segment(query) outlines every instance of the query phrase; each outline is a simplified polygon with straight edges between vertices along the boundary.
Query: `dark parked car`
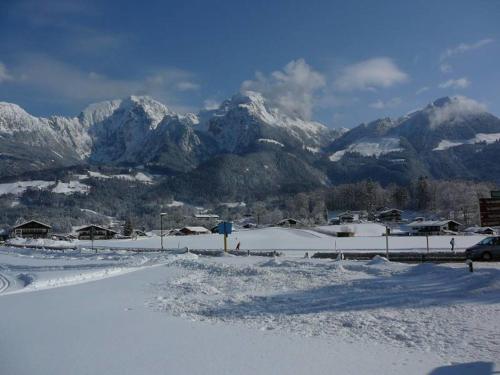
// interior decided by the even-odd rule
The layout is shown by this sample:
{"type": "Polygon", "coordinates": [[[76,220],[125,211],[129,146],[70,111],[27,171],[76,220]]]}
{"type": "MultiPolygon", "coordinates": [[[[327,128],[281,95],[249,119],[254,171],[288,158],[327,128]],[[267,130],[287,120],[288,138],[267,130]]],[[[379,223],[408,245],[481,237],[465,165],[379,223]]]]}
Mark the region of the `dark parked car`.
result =
{"type": "Polygon", "coordinates": [[[467,259],[476,260],[483,260],[487,261],[496,259],[500,260],[500,236],[492,236],[484,239],[475,245],[471,247],[467,248],[465,252],[467,259]]]}

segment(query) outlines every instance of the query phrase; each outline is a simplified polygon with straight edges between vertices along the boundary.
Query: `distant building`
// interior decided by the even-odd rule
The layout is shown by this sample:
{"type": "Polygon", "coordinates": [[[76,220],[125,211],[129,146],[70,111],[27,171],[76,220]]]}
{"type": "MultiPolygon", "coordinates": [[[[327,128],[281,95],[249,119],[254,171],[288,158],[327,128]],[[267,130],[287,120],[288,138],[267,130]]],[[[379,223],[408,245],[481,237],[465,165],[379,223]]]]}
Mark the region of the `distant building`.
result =
{"type": "Polygon", "coordinates": [[[384,222],[401,222],[402,218],[402,215],[403,211],[398,209],[383,209],[385,210],[378,211],[376,215],[376,217],[379,221],[384,222]]]}
{"type": "Polygon", "coordinates": [[[470,234],[476,234],[491,235],[495,235],[497,234],[495,230],[493,228],[489,227],[470,227],[466,229],[465,228],[464,232],[470,234]]]}
{"type": "Polygon", "coordinates": [[[358,221],[360,216],[356,215],[350,211],[346,211],[346,212],[341,213],[338,215],[339,223],[353,223],[355,220],[358,221]]]}
{"type": "Polygon", "coordinates": [[[453,220],[443,220],[439,221],[415,221],[407,225],[411,230],[411,235],[442,235],[456,233],[458,230],[461,224],[453,220]]]}
{"type": "Polygon", "coordinates": [[[302,224],[301,223],[299,220],[298,220],[291,218],[286,218],[276,223],[276,226],[289,227],[294,227],[302,224]]]}
{"type": "Polygon", "coordinates": [[[193,216],[197,219],[210,221],[208,220],[217,220],[219,219],[219,215],[213,214],[196,214],[193,216]]]}
{"type": "Polygon", "coordinates": [[[13,227],[11,231],[11,236],[15,237],[28,238],[36,238],[34,239],[43,238],[48,238],[49,234],[52,230],[51,226],[35,220],[31,220],[18,225],[13,227]]]}
{"type": "Polygon", "coordinates": [[[368,212],[364,210],[355,211],[347,210],[349,211],[338,212],[340,211],[334,212],[328,212],[329,221],[328,219],[329,224],[336,225],[344,223],[357,223],[368,220],[368,212]]]}
{"type": "Polygon", "coordinates": [[[491,191],[491,198],[479,198],[480,212],[481,227],[494,226],[500,226],[500,191],[491,191]]]}
{"type": "Polygon", "coordinates": [[[105,240],[112,239],[118,234],[116,231],[92,224],[81,228],[76,231],[79,240],[105,240]]]}
{"type": "Polygon", "coordinates": [[[181,228],[178,232],[178,234],[183,235],[193,235],[210,234],[211,232],[210,230],[204,227],[198,226],[187,226],[183,228],[181,228]]]}

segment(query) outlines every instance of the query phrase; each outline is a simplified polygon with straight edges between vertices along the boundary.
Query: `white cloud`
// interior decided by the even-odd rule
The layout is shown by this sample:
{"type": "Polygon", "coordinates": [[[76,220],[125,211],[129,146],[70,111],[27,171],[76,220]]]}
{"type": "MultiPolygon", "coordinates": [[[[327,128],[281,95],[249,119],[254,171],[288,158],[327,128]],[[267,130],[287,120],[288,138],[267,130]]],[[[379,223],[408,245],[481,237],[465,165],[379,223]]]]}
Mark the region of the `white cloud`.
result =
{"type": "Polygon", "coordinates": [[[209,99],[204,100],[203,106],[205,110],[214,110],[220,107],[220,102],[213,99],[207,98],[209,99]]]}
{"type": "Polygon", "coordinates": [[[181,91],[195,91],[200,89],[200,85],[192,82],[186,81],[182,81],[177,84],[177,89],[179,89],[181,91]]]}
{"type": "Polygon", "coordinates": [[[172,108],[178,110],[189,109],[179,105],[179,93],[193,88],[198,85],[193,81],[193,75],[186,71],[175,68],[167,68],[157,69],[134,79],[123,79],[112,77],[92,71],[88,71],[44,55],[26,55],[18,61],[13,72],[14,76],[21,77],[16,84],[27,88],[36,95],[43,95],[43,97],[52,97],[75,103],[79,102],[84,105],[91,101],[95,101],[126,97],[130,95],[149,95],[163,101],[172,108]]]}
{"type": "Polygon", "coordinates": [[[400,105],[402,101],[402,99],[398,97],[396,97],[386,101],[378,100],[374,102],[369,104],[370,109],[371,108],[378,109],[383,109],[392,108],[396,107],[400,105]]]}
{"type": "Polygon", "coordinates": [[[486,111],[486,106],[483,104],[463,96],[456,96],[452,98],[442,106],[435,106],[431,108],[429,116],[430,120],[430,126],[434,128],[444,123],[448,123],[462,120],[468,116],[486,111]]]}
{"type": "Polygon", "coordinates": [[[314,96],[317,91],[325,86],[326,81],[323,75],[315,71],[302,59],[298,59],[290,62],[280,71],[276,71],[267,76],[257,71],[255,80],[249,80],[242,83],[241,88],[242,93],[249,91],[255,91],[260,93],[273,105],[283,110],[287,113],[293,116],[297,116],[304,119],[308,119],[311,117],[314,104],[314,96]]]}
{"type": "Polygon", "coordinates": [[[13,78],[9,73],[6,66],[1,61],[0,63],[0,83],[8,81],[13,80],[13,78]]]}
{"type": "Polygon", "coordinates": [[[426,86],[422,87],[416,91],[416,95],[419,95],[429,90],[430,88],[426,86]]]}
{"type": "Polygon", "coordinates": [[[408,81],[408,75],[404,72],[394,63],[392,59],[385,57],[379,57],[366,60],[346,67],[335,81],[335,85],[337,89],[347,91],[360,89],[361,90],[372,90],[380,87],[384,88],[408,81]]]}
{"type": "Polygon", "coordinates": [[[451,73],[453,69],[451,65],[447,63],[441,63],[440,65],[440,69],[442,73],[451,73]]]}
{"type": "Polygon", "coordinates": [[[439,88],[447,89],[445,88],[459,89],[468,87],[470,85],[470,81],[466,77],[462,77],[462,78],[455,79],[451,79],[438,85],[439,88]]]}
{"type": "Polygon", "coordinates": [[[471,44],[462,43],[455,47],[449,48],[442,53],[440,58],[442,62],[443,61],[454,56],[462,54],[472,50],[475,50],[494,42],[494,40],[490,38],[486,38],[471,44]]]}

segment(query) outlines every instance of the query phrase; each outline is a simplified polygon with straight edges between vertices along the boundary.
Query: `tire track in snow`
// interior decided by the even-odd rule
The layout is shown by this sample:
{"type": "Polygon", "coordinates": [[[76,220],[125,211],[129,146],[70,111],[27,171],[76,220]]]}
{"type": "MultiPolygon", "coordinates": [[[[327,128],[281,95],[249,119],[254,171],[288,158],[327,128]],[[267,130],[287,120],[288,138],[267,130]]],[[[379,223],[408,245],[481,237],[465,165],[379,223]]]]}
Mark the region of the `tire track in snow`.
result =
{"type": "Polygon", "coordinates": [[[9,288],[10,284],[9,280],[3,275],[0,272],[0,294],[4,292],[9,288]]]}

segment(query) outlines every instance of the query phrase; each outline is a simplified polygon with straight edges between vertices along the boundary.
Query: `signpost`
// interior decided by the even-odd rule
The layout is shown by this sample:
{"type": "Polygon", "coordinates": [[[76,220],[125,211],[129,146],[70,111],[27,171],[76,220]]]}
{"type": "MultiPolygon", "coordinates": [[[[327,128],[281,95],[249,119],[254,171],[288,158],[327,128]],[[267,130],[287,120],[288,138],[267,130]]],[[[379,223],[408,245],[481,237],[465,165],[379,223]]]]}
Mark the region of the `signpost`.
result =
{"type": "Polygon", "coordinates": [[[222,222],[218,224],[218,233],[224,235],[224,252],[227,252],[227,239],[228,235],[232,233],[232,223],[228,222],[222,222]]]}

